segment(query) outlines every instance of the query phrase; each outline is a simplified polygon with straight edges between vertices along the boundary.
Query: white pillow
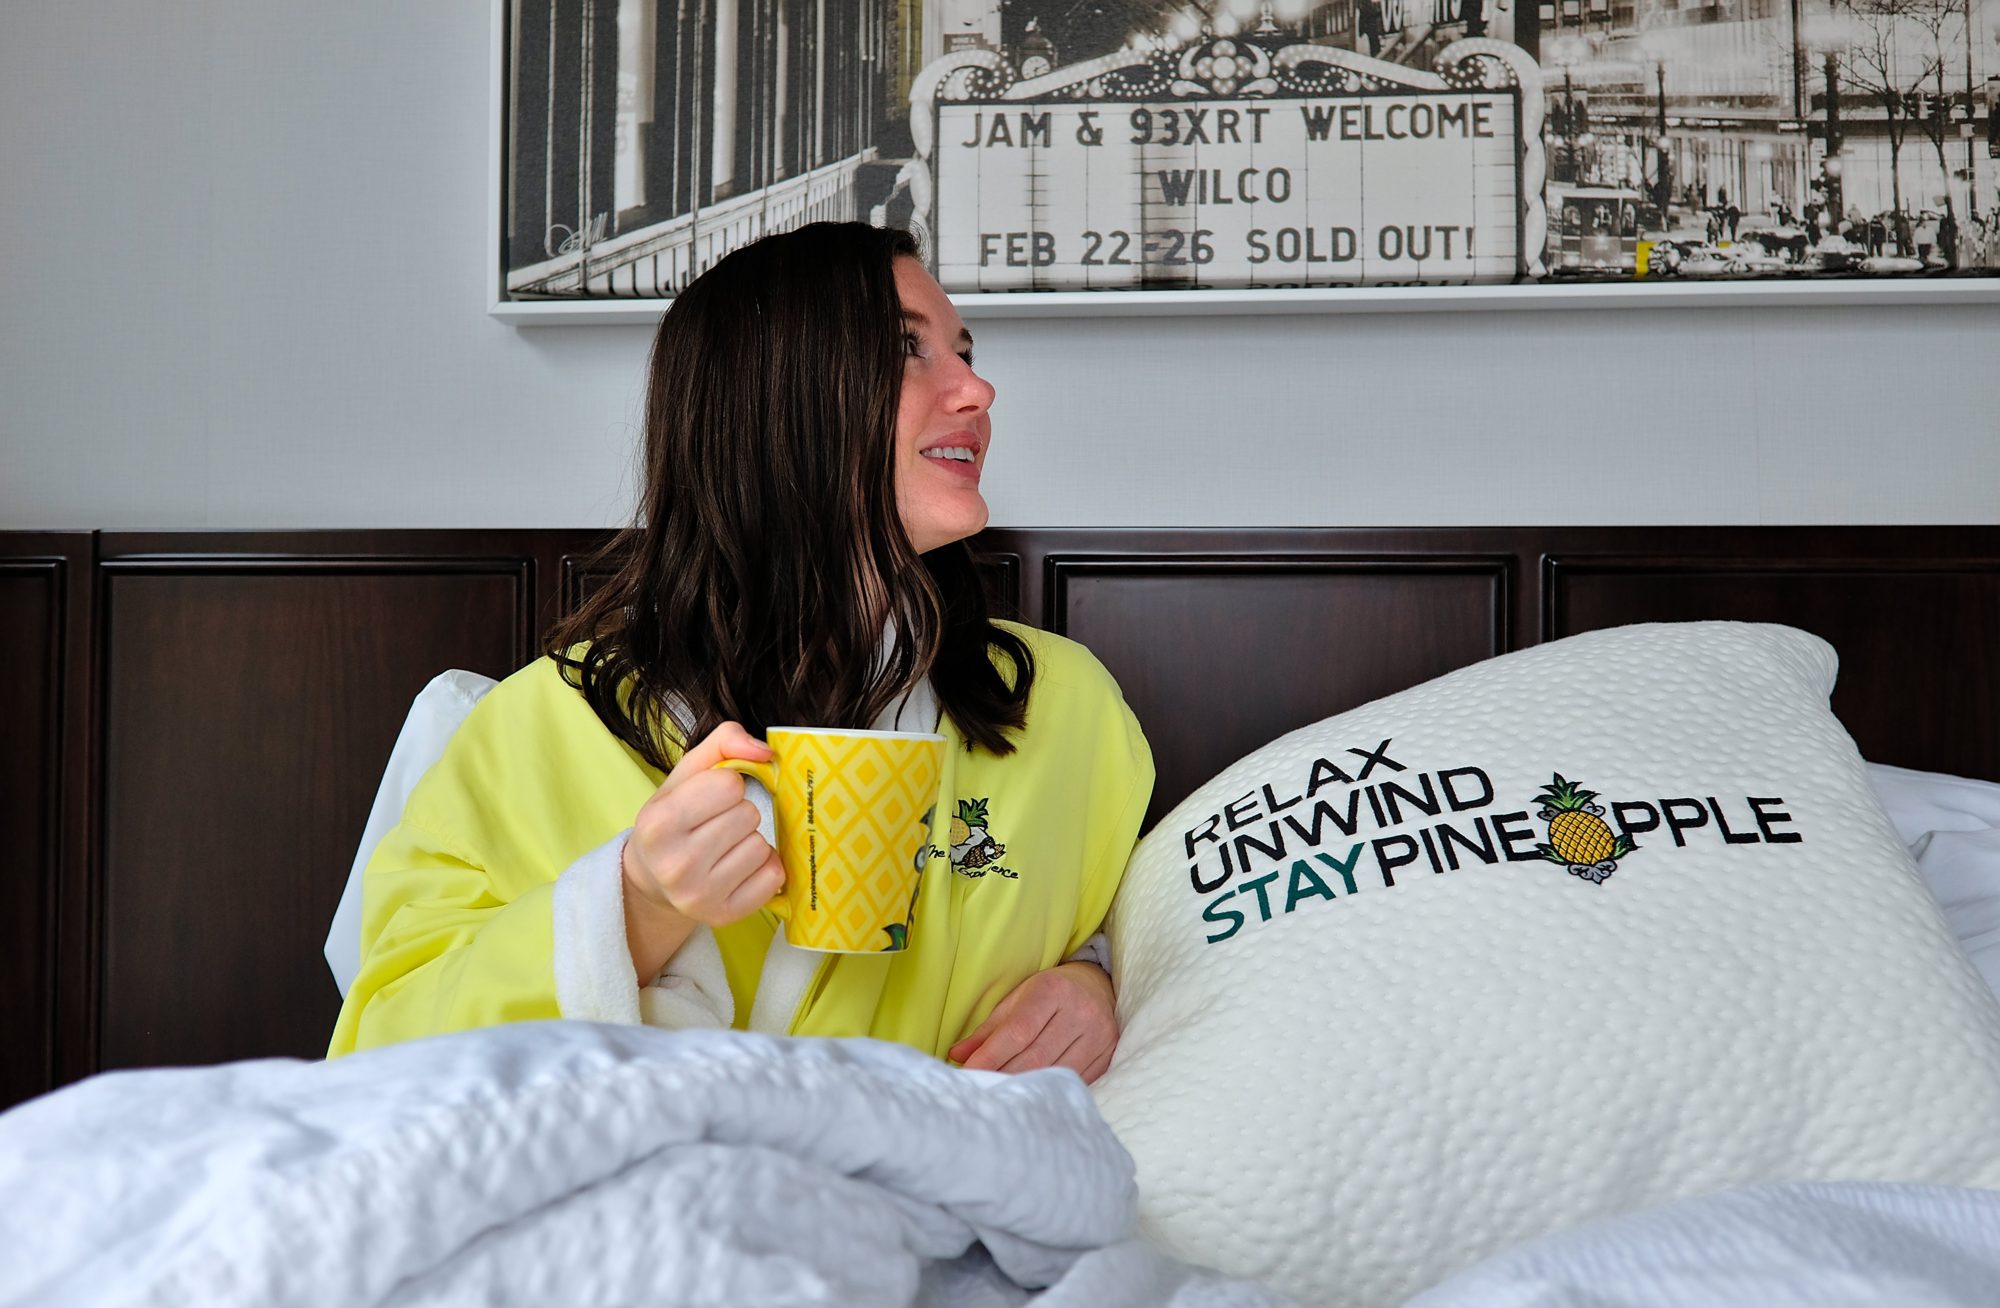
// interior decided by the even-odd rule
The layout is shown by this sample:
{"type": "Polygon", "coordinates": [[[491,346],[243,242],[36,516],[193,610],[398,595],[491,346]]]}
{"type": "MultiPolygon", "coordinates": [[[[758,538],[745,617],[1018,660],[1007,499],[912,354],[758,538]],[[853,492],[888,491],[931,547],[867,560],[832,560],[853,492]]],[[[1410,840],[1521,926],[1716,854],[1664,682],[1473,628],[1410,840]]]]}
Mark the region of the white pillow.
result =
{"type": "Polygon", "coordinates": [[[1862,759],[1827,707],[1836,659],[1816,636],[1777,626],[1701,622],[1604,630],[1499,657],[1285,736],[1224,771],[1176,808],[1139,845],[1113,909],[1111,939],[1123,1030],[1117,1060],[1096,1087],[1101,1108],[1138,1161],[1143,1231],[1179,1256],[1265,1281],[1311,1304],[1393,1304],[1502,1247],[1595,1218],[1747,1183],[1807,1179],[1876,1179],[2000,1185],[2000,1007],[1958,950],[1864,778],[1862,759]],[[1540,815],[1558,773],[1638,848],[1609,848],[1590,818],[1540,815]]]}
{"type": "Polygon", "coordinates": [[[359,968],[362,897],[362,873],[377,844],[400,819],[408,797],[418,780],[441,756],[451,736],[478,700],[498,682],[470,671],[450,670],[432,679],[417,696],[394,745],[325,941],[324,956],[344,998],[359,968]]]}
{"type": "Polygon", "coordinates": [[[1987,982],[2000,994],[2000,784],[1951,775],[1868,764],[1869,781],[1912,854],[1955,937],[1987,982]]]}
{"type": "Polygon", "coordinates": [[[2000,827],[1975,830],[1942,830],[1926,833],[1912,849],[1921,872],[1963,951],[1996,993],[2000,995],[2000,827]]]}
{"type": "Polygon", "coordinates": [[[1865,767],[1869,784],[1906,845],[1915,846],[1928,834],[1939,831],[1976,831],[2000,828],[2000,784],[1962,776],[1909,769],[1869,762],[1865,767]]]}

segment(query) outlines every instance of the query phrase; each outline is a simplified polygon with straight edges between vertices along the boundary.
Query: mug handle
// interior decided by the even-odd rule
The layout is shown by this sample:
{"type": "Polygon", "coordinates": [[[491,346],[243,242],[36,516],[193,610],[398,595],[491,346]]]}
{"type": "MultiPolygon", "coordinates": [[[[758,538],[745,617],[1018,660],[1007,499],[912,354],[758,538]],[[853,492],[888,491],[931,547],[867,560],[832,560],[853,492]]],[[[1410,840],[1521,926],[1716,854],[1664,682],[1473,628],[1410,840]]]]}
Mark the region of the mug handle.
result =
{"type": "MultiPolygon", "coordinates": [[[[732,758],[724,758],[717,762],[716,767],[731,770],[759,781],[774,798],[778,792],[777,768],[775,762],[761,762],[732,758]]],[[[782,920],[789,920],[789,903],[782,891],[765,906],[782,920]]]]}

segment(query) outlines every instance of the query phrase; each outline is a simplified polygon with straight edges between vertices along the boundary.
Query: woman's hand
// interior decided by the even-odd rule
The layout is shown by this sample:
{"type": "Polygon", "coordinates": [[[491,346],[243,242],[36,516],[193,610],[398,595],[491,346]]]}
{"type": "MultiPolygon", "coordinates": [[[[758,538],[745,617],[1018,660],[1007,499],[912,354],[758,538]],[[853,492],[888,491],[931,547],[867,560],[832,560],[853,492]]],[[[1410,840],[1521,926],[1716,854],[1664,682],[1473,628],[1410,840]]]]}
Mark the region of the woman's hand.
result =
{"type": "Polygon", "coordinates": [[[1094,1082],[1108,1068],[1119,1036],[1112,985],[1107,972],[1091,962],[1071,962],[1031,975],[1002,999],[982,1025],[947,1051],[950,1059],[968,1068],[1017,1072],[1062,1065],[1078,1072],[1086,1083],[1094,1082]]]}
{"type": "Polygon", "coordinates": [[[772,751],[738,724],[728,721],[686,752],[639,812],[622,854],[628,941],[641,985],[649,983],[697,924],[724,927],[760,910],[784,887],[785,873],[776,853],[759,832],[759,812],[746,798],[742,775],[716,766],[724,757],[766,762],[772,751]]]}

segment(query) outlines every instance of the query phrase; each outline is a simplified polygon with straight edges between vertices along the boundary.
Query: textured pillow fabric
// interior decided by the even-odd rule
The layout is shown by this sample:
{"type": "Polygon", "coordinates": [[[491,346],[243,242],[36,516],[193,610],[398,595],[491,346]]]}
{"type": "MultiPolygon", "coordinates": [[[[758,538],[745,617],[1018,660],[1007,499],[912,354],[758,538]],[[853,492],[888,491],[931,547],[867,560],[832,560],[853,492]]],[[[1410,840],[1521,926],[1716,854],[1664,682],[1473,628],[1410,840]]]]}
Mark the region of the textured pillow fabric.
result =
{"type": "Polygon", "coordinates": [[[1180,1256],[1259,1279],[1314,1305],[1390,1305],[1508,1245],[1593,1219],[1752,1182],[1850,1178],[2000,1186],[2000,1007],[1958,950],[1864,778],[1862,759],[1827,707],[1837,662],[1817,637],[1777,626],[1692,622],[1584,634],[1494,659],[1287,735],[1228,768],[1177,807],[1139,844],[1109,928],[1124,1031],[1097,1099],[1140,1167],[1142,1230],[1180,1256]]]}

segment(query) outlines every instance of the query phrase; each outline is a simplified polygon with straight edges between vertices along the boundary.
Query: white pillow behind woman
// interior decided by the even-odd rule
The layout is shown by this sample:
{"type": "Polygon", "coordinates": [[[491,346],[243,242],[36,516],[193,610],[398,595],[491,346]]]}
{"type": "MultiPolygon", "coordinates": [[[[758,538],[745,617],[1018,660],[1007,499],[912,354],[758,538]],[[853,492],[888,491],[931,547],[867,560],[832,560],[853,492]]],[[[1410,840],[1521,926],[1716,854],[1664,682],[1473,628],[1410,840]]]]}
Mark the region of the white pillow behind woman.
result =
{"type": "Polygon", "coordinates": [[[2000,995],[2000,784],[1951,775],[1869,763],[1868,780],[1910,851],[1959,943],[1984,978],[2000,995]]]}

